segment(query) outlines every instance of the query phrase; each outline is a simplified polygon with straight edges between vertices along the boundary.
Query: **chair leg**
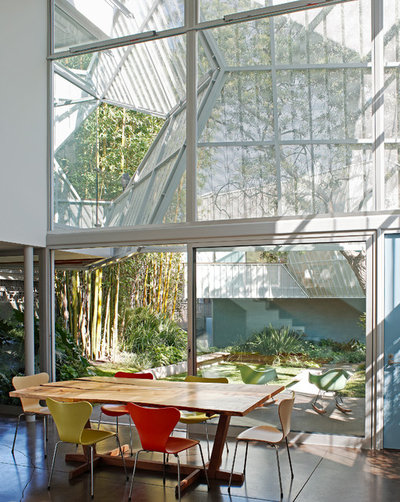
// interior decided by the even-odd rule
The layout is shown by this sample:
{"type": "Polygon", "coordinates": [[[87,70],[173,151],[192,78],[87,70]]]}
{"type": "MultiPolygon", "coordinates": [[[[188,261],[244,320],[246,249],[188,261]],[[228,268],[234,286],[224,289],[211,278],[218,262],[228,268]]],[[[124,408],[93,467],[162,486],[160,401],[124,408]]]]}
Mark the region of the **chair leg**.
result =
{"type": "Polygon", "coordinates": [[[234,467],[238,446],[239,441],[236,441],[236,445],[235,447],[234,454],[231,471],[229,479],[228,488],[228,493],[230,493],[230,491],[232,479],[234,467]]]}
{"type": "Polygon", "coordinates": [[[167,454],[163,453],[163,485],[165,485],[166,481],[166,455],[167,454]]]}
{"type": "Polygon", "coordinates": [[[282,500],[283,496],[282,482],[281,475],[280,467],[279,454],[278,449],[276,445],[273,445],[275,449],[277,462],[278,471],[280,487],[280,500],[282,500]]]}
{"type": "Polygon", "coordinates": [[[317,402],[320,398],[322,394],[322,392],[320,389],[317,395],[311,403],[312,408],[319,414],[321,414],[321,415],[326,413],[326,410],[318,407],[317,404],[317,402]]]}
{"type": "Polygon", "coordinates": [[[17,434],[20,422],[21,416],[25,415],[25,413],[23,411],[18,417],[15,432],[12,447],[11,451],[14,456],[14,451],[17,434]]]}
{"type": "Polygon", "coordinates": [[[288,453],[289,463],[291,472],[291,476],[292,480],[294,478],[294,474],[293,471],[291,458],[290,453],[288,442],[287,436],[285,439],[286,443],[287,453],[288,453]]]}
{"type": "Polygon", "coordinates": [[[145,451],[143,450],[139,450],[136,452],[134,465],[133,469],[131,482],[130,489],[129,493],[128,500],[131,500],[133,488],[134,475],[135,475],[136,468],[138,457],[140,452],[145,451]]]}
{"type": "Polygon", "coordinates": [[[63,441],[58,441],[55,445],[52,461],[51,468],[48,481],[48,489],[50,489],[50,486],[54,468],[56,456],[58,449],[59,444],[63,441]]]}
{"type": "Polygon", "coordinates": [[[95,497],[94,496],[94,490],[93,467],[93,463],[94,459],[93,458],[94,454],[93,449],[94,451],[94,447],[92,444],[90,447],[90,464],[91,462],[90,471],[90,490],[91,498],[95,497]]]}
{"type": "Polygon", "coordinates": [[[44,447],[44,457],[47,458],[47,420],[47,415],[43,415],[43,425],[44,447]]]}
{"type": "Polygon", "coordinates": [[[100,412],[98,422],[98,428],[99,430],[100,426],[102,416],[102,412],[100,409],[100,412]]]}
{"type": "Polygon", "coordinates": [[[244,464],[243,475],[245,476],[247,465],[248,448],[249,444],[250,443],[246,442],[246,446],[245,455],[244,464]]]}
{"type": "Polygon", "coordinates": [[[121,446],[120,440],[118,434],[116,437],[120,454],[122,459],[125,473],[127,480],[129,479],[126,467],[126,465],[123,452],[121,446]]]}
{"type": "Polygon", "coordinates": [[[128,415],[129,422],[129,426],[130,444],[130,455],[133,456],[133,450],[132,433],[132,424],[131,417],[132,416],[128,415]]]}
{"type": "Polygon", "coordinates": [[[207,421],[204,422],[205,426],[206,438],[207,443],[207,447],[208,459],[210,459],[210,455],[209,440],[208,430],[207,421]]]}
{"type": "Polygon", "coordinates": [[[179,455],[177,454],[173,455],[176,457],[177,461],[177,473],[178,483],[177,487],[178,491],[178,502],[182,501],[181,500],[181,496],[180,481],[180,464],[179,455]]]}
{"type": "Polygon", "coordinates": [[[208,490],[210,490],[210,486],[209,481],[207,470],[205,466],[204,456],[203,455],[202,448],[200,443],[198,443],[198,444],[200,451],[203,467],[205,474],[207,484],[208,488],[208,490]]]}

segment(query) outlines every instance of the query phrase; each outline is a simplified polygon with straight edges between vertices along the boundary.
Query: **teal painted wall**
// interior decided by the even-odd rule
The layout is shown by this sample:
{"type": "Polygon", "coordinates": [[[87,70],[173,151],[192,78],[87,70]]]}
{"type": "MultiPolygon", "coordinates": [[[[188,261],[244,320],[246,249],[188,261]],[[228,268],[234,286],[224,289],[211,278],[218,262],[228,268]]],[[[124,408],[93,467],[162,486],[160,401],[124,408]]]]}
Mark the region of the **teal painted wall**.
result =
{"type": "Polygon", "coordinates": [[[394,361],[400,362],[400,235],[391,235],[385,237],[385,310],[384,333],[384,346],[385,358],[384,381],[384,447],[389,448],[400,449],[400,365],[387,365],[389,353],[394,355],[394,361]]]}

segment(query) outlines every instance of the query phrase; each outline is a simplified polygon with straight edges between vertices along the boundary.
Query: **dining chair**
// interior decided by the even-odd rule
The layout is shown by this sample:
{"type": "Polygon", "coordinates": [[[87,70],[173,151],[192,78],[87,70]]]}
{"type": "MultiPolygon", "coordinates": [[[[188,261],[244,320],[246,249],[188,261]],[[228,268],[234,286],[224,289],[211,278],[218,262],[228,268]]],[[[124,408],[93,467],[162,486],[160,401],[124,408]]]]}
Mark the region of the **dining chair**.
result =
{"type": "Polygon", "coordinates": [[[352,410],[344,407],[340,391],[344,389],[352,373],[342,368],[334,368],[319,374],[309,373],[309,382],[315,385],[318,389],[318,393],[311,403],[312,408],[319,414],[322,415],[326,413],[326,409],[320,408],[317,404],[319,400],[325,392],[334,392],[335,403],[336,407],[344,414],[352,412],[352,410]]]}
{"type": "Polygon", "coordinates": [[[163,482],[165,485],[165,474],[166,456],[171,454],[175,456],[177,460],[178,494],[178,500],[181,501],[180,480],[180,468],[179,453],[197,445],[199,446],[200,453],[208,487],[210,487],[202,450],[200,442],[196,440],[171,436],[173,430],[180,418],[180,411],[174,407],[156,408],[143,407],[132,403],[128,403],[127,407],[137,430],[141,443],[142,448],[136,452],[129,495],[128,499],[131,500],[133,488],[133,482],[137,464],[138,457],[141,452],[156,452],[163,453],[163,482]]]}
{"type": "MultiPolygon", "coordinates": [[[[207,443],[208,458],[210,458],[209,438],[207,422],[213,419],[218,417],[218,415],[214,414],[210,416],[203,412],[190,411],[186,411],[180,410],[181,415],[179,421],[179,422],[188,425],[195,424],[204,423],[207,443]]],[[[221,383],[225,384],[229,383],[228,379],[224,377],[211,377],[207,378],[198,376],[189,375],[185,377],[185,382],[210,383],[221,383]]],[[[229,452],[229,448],[227,442],[226,443],[227,452],[229,452]]],[[[188,427],[186,430],[188,436],[188,427]]]]}
{"type": "Polygon", "coordinates": [[[246,384],[255,384],[259,385],[263,384],[267,384],[269,381],[277,379],[277,373],[275,368],[271,367],[267,367],[263,369],[254,369],[247,365],[241,364],[239,368],[241,375],[242,381],[246,384]]]}
{"type": "Polygon", "coordinates": [[[283,498],[282,482],[281,475],[278,449],[278,445],[285,439],[291,473],[291,478],[294,478],[293,470],[288,443],[287,437],[290,431],[291,425],[291,417],[296,394],[292,391],[292,397],[282,400],[278,406],[278,413],[281,425],[281,430],[273,426],[267,425],[256,426],[248,429],[238,435],[236,439],[236,443],[228,487],[228,492],[230,492],[234,466],[239,442],[245,442],[246,446],[244,464],[243,475],[245,475],[246,469],[248,449],[249,442],[260,442],[275,448],[280,486],[280,498],[283,498]]]}
{"type": "MultiPolygon", "coordinates": [[[[119,432],[119,417],[126,415],[128,415],[129,421],[129,431],[130,443],[131,457],[133,453],[132,440],[132,429],[131,418],[125,404],[105,404],[101,406],[98,422],[98,428],[99,430],[101,421],[102,417],[102,414],[112,417],[116,417],[116,429],[117,435],[119,432]]],[[[119,371],[114,374],[114,377],[119,378],[149,379],[150,380],[154,379],[154,375],[150,372],[142,373],[134,373],[119,371]]]]}
{"type": "Polygon", "coordinates": [[[87,401],[73,402],[62,402],[56,401],[47,397],[46,402],[47,406],[50,411],[56,425],[59,437],[59,441],[55,445],[54,451],[48,483],[48,489],[50,489],[51,480],[54,468],[57,451],[60,443],[70,443],[90,448],[90,494],[93,499],[94,494],[93,469],[94,446],[99,442],[111,437],[115,436],[118,444],[120,454],[123,462],[126,478],[128,479],[125,462],[118,434],[113,432],[88,428],[84,427],[89,421],[93,408],[91,404],[87,401]]]}
{"type": "MultiPolygon", "coordinates": [[[[47,457],[47,417],[51,414],[48,408],[41,405],[39,399],[20,398],[21,404],[23,411],[18,417],[12,447],[12,453],[14,456],[14,451],[20,420],[22,416],[31,415],[39,416],[43,417],[43,429],[44,451],[44,456],[47,457]]],[[[12,384],[15,390],[18,390],[30,387],[38,386],[49,382],[49,376],[47,372],[43,372],[38,374],[25,376],[15,376],[12,380],[12,384]]]]}

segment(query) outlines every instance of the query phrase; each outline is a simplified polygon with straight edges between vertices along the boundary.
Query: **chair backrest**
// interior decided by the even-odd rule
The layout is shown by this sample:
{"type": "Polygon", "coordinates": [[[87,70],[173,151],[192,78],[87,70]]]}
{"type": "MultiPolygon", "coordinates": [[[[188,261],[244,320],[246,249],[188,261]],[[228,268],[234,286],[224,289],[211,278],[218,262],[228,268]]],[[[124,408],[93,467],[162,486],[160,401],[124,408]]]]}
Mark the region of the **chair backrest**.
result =
{"type": "MultiPolygon", "coordinates": [[[[17,376],[13,377],[12,381],[13,387],[17,390],[41,385],[49,382],[49,376],[47,372],[43,372],[38,374],[25,376],[17,376]]],[[[38,404],[39,403],[39,399],[20,398],[21,404],[24,411],[29,411],[29,408],[38,404]]]]}
{"type": "Polygon", "coordinates": [[[46,398],[46,403],[50,411],[56,425],[59,437],[61,441],[78,444],[80,444],[82,432],[92,413],[92,406],[88,401],[72,402],[62,402],[56,401],[50,398],[46,398]]]}
{"type": "Polygon", "coordinates": [[[229,382],[228,378],[224,377],[203,377],[197,376],[189,375],[185,377],[185,382],[209,383],[229,383],[229,382]]]}
{"type": "Polygon", "coordinates": [[[281,423],[283,438],[284,438],[289,434],[291,427],[291,417],[294,403],[295,399],[295,394],[292,390],[292,397],[287,399],[282,400],[279,404],[278,409],[279,418],[281,423]]]}
{"type": "Polygon", "coordinates": [[[146,379],[152,380],[154,379],[154,375],[150,372],[142,373],[133,373],[127,372],[119,371],[114,374],[114,377],[123,378],[127,378],[146,379]]]}
{"type": "Polygon", "coordinates": [[[164,452],[167,441],[180,418],[180,413],[178,409],[172,407],[158,408],[150,408],[137,405],[133,403],[128,403],[127,406],[129,412],[135,425],[141,441],[142,447],[145,450],[151,451],[164,452]]]}
{"type": "Polygon", "coordinates": [[[275,368],[265,368],[261,370],[257,370],[243,364],[240,364],[239,368],[241,375],[242,381],[247,384],[265,384],[272,380],[277,379],[277,374],[275,368]]]}
{"type": "Polygon", "coordinates": [[[347,382],[351,375],[351,373],[347,371],[342,368],[336,368],[327,371],[319,375],[315,374],[309,373],[309,382],[315,384],[320,390],[327,391],[339,391],[345,388],[347,382]]]}

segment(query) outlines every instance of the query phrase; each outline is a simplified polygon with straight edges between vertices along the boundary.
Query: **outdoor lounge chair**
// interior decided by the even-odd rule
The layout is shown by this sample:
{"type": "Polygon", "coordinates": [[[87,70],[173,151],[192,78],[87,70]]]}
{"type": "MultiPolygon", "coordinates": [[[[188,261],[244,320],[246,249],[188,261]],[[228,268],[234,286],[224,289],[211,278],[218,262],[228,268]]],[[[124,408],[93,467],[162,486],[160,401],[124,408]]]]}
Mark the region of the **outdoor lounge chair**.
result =
{"type": "Polygon", "coordinates": [[[343,401],[339,391],[344,389],[351,375],[350,372],[341,368],[334,369],[331,369],[321,374],[315,374],[309,373],[309,382],[317,386],[319,392],[312,402],[311,405],[316,412],[320,414],[326,413],[326,409],[322,409],[316,405],[320,397],[326,392],[334,392],[335,404],[338,409],[343,413],[350,413],[352,410],[343,406],[343,401]]]}
{"type": "Polygon", "coordinates": [[[254,369],[242,363],[239,367],[241,375],[242,381],[246,384],[266,384],[272,380],[277,379],[277,374],[275,369],[271,367],[267,367],[261,370],[254,369]]]}

